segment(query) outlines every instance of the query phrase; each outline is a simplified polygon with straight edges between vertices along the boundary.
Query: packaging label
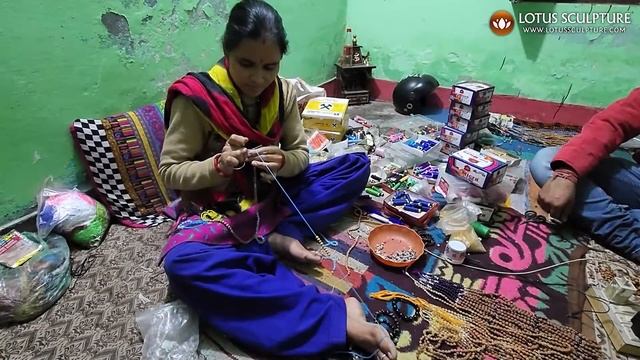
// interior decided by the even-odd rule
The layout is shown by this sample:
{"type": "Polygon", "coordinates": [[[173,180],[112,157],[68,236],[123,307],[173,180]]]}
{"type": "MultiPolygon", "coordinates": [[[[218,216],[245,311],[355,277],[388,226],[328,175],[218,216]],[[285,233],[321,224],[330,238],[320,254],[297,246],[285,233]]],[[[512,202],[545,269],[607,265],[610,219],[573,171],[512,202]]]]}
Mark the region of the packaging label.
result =
{"type": "Polygon", "coordinates": [[[487,172],[477,168],[473,167],[466,163],[452,156],[449,160],[447,171],[450,174],[463,179],[468,182],[479,187],[483,187],[486,182],[488,174],[487,172]]]}
{"type": "Polygon", "coordinates": [[[444,141],[453,145],[460,147],[462,147],[476,140],[478,136],[478,132],[464,133],[460,132],[454,129],[453,129],[446,126],[441,129],[440,138],[444,141]]]}
{"type": "Polygon", "coordinates": [[[27,237],[15,230],[12,231],[0,237],[0,264],[13,268],[20,266],[27,261],[42,249],[42,244],[36,243],[28,239],[27,237]]]}
{"type": "Polygon", "coordinates": [[[452,155],[452,156],[463,160],[471,164],[476,167],[488,172],[492,172],[505,166],[506,164],[502,162],[497,159],[490,156],[484,155],[472,149],[464,149],[460,151],[452,155]]]}
{"type": "Polygon", "coordinates": [[[309,101],[302,114],[302,118],[315,118],[334,119],[340,121],[343,119],[348,107],[349,100],[347,99],[324,97],[317,97],[319,98],[314,98],[309,101]]]}
{"type": "Polygon", "coordinates": [[[494,89],[492,85],[480,82],[463,82],[453,86],[451,95],[451,99],[467,105],[480,104],[490,101],[493,95],[494,89]]]}
{"type": "Polygon", "coordinates": [[[452,102],[450,110],[450,114],[456,115],[466,120],[469,120],[485,116],[489,114],[489,109],[490,103],[483,104],[475,107],[471,106],[456,102],[452,102]]]}

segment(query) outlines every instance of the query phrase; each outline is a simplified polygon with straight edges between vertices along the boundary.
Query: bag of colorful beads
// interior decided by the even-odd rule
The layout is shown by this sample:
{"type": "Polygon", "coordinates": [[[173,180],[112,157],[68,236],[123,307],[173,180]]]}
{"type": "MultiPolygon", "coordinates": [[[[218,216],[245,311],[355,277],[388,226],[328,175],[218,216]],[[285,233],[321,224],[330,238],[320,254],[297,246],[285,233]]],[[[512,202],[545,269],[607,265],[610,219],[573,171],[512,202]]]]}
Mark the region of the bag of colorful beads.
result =
{"type": "Polygon", "coordinates": [[[103,205],[91,197],[76,189],[69,190],[46,187],[39,194],[38,203],[37,226],[39,236],[42,240],[53,231],[64,236],[70,241],[79,247],[88,248],[99,245],[107,232],[109,225],[109,213],[103,205]]]}
{"type": "Polygon", "coordinates": [[[51,235],[43,239],[32,233],[20,233],[27,242],[39,247],[38,251],[22,264],[14,268],[0,266],[0,326],[32,320],[50,308],[67,290],[71,282],[70,261],[69,247],[63,237],[58,235],[51,235]]]}

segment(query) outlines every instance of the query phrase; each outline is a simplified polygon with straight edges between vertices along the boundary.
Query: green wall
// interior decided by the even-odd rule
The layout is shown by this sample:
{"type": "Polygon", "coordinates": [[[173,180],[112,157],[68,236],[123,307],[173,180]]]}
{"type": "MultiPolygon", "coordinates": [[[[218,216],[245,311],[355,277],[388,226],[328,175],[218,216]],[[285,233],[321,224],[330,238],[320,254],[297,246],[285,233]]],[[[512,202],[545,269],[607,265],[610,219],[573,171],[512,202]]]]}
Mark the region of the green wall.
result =
{"type": "Polygon", "coordinates": [[[566,102],[596,106],[604,106],[616,99],[625,96],[631,89],[640,85],[640,6],[615,5],[609,11],[609,5],[543,4],[512,4],[506,0],[439,0],[435,1],[413,0],[392,1],[386,0],[348,0],[347,22],[358,36],[359,43],[371,52],[371,62],[378,66],[374,77],[392,80],[398,80],[411,73],[427,73],[435,76],[446,88],[456,81],[470,78],[488,81],[496,86],[496,92],[544,100],[560,102],[569,92],[566,102]],[[625,33],[612,35],[606,34],[525,34],[518,28],[509,35],[502,37],[494,35],[487,26],[492,12],[502,9],[507,10],[516,15],[521,12],[608,12],[632,11],[632,24],[627,26],[625,33]]]}
{"type": "MultiPolygon", "coordinates": [[[[166,88],[172,80],[188,71],[205,69],[221,55],[219,40],[229,10],[235,0],[113,0],[67,3],[24,0],[5,2],[0,17],[0,44],[3,54],[0,70],[0,91],[4,98],[0,110],[0,224],[25,213],[32,207],[38,189],[48,175],[65,184],[79,184],[83,177],[68,134],[68,126],[75,117],[101,117],[162,99],[166,88]]],[[[640,80],[640,12],[638,6],[613,6],[610,11],[633,11],[632,23],[623,34],[611,35],[602,34],[554,35],[525,34],[518,29],[506,37],[495,36],[488,28],[488,18],[496,10],[505,9],[517,14],[521,12],[609,11],[609,5],[512,4],[506,0],[322,0],[271,0],[284,19],[291,45],[291,52],[283,61],[282,76],[299,76],[311,83],[318,83],[333,76],[332,65],[340,53],[346,24],[352,27],[377,67],[375,77],[398,80],[411,73],[427,73],[435,75],[444,87],[466,78],[486,80],[496,85],[496,92],[559,102],[568,93],[567,102],[603,107],[626,94],[640,80]]]]}
{"type": "MultiPolygon", "coordinates": [[[[205,70],[221,56],[219,41],[229,11],[235,0],[118,0],[70,2],[23,0],[4,2],[0,18],[0,44],[3,53],[0,71],[0,92],[3,98],[0,110],[0,224],[24,214],[33,206],[37,192],[44,179],[51,175],[60,183],[77,184],[83,180],[82,170],[76,158],[68,132],[68,125],[76,117],[101,117],[162,99],[170,82],[190,70],[205,70]]],[[[333,62],[339,56],[346,19],[346,3],[342,0],[271,0],[272,5],[282,14],[290,41],[290,53],[283,62],[282,75],[289,77],[298,76],[313,84],[331,78],[333,62]]]]}

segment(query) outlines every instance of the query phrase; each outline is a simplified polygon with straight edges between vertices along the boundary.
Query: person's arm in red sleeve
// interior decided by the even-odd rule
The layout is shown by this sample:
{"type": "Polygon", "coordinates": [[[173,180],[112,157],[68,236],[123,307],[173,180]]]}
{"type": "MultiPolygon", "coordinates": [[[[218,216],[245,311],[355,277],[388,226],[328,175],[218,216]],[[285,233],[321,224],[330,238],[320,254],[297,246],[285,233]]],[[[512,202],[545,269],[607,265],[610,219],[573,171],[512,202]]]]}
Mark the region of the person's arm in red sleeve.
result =
{"type": "Polygon", "coordinates": [[[593,117],[583,128],[580,134],[573,138],[559,150],[551,164],[552,170],[567,168],[574,171],[578,177],[585,176],[601,161],[626,141],[640,134],[640,88],[636,88],[625,98],[617,101],[593,117]]]}
{"type": "Polygon", "coordinates": [[[640,87],[630,92],[628,97],[617,101],[593,117],[583,128],[580,134],[573,138],[558,151],[551,164],[554,173],[550,180],[543,186],[538,195],[538,204],[552,217],[561,221],[566,221],[571,213],[575,199],[576,185],[579,178],[586,175],[604,159],[624,142],[639,134],[640,134],[640,87]]]}

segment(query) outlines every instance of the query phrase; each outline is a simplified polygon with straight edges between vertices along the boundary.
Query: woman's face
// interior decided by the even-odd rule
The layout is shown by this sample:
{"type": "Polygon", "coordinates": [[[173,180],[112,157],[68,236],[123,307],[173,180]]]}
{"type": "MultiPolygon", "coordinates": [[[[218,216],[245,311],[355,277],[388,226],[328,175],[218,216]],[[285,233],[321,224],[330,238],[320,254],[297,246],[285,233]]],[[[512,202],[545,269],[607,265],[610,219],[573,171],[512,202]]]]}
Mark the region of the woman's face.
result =
{"type": "Polygon", "coordinates": [[[258,97],[275,79],[279,70],[279,66],[282,56],[280,49],[275,41],[267,38],[253,39],[248,38],[241,41],[239,45],[227,54],[229,70],[232,79],[243,95],[251,97],[258,97]]]}

